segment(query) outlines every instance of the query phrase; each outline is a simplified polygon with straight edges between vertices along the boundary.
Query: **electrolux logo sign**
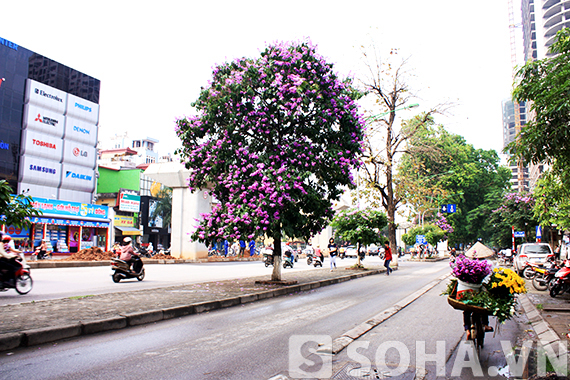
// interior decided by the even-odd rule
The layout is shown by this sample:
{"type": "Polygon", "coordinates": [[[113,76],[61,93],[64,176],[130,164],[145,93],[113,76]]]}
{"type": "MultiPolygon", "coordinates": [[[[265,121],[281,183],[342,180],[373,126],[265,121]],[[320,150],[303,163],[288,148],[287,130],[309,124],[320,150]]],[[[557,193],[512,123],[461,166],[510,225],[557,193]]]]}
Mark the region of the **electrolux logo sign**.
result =
{"type": "Polygon", "coordinates": [[[83,180],[90,181],[92,180],[92,176],[81,174],[75,173],[71,171],[67,171],[66,174],[66,178],[71,178],[83,180]]]}
{"type": "Polygon", "coordinates": [[[34,91],[37,94],[41,96],[43,96],[47,98],[52,99],[59,102],[63,103],[63,99],[62,99],[56,95],[51,94],[47,93],[41,89],[35,88],[34,91]]]}
{"type": "Polygon", "coordinates": [[[81,151],[79,148],[75,147],[72,152],[75,157],[88,157],[88,152],[84,151],[81,151]]]}
{"type": "Polygon", "coordinates": [[[73,132],[74,131],[81,133],[85,135],[90,135],[90,131],[89,129],[76,126],[74,126],[73,128],[73,132]]]}
{"type": "Polygon", "coordinates": [[[79,103],[75,102],[75,107],[78,108],[82,109],[83,110],[88,112],[92,112],[92,108],[89,107],[79,103]]]}
{"type": "Polygon", "coordinates": [[[18,45],[8,40],[1,38],[0,39],[0,45],[3,45],[16,51],[18,51],[18,45]]]}
{"type": "Polygon", "coordinates": [[[55,125],[58,124],[58,120],[52,119],[46,116],[42,117],[41,114],[38,113],[38,115],[35,120],[36,121],[49,125],[53,126],[57,126],[55,125]]]}

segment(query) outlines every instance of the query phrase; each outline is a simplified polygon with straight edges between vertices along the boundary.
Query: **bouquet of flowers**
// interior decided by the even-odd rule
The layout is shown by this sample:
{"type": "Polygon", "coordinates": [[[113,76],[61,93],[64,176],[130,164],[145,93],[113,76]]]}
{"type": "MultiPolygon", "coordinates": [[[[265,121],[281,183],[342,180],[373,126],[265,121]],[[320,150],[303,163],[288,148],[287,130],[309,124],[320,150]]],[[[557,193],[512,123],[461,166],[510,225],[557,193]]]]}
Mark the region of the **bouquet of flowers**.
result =
{"type": "Polygon", "coordinates": [[[476,284],[481,284],[484,278],[488,276],[491,272],[491,265],[486,261],[472,260],[462,255],[460,255],[451,266],[453,275],[459,280],[469,283],[476,284]]]}

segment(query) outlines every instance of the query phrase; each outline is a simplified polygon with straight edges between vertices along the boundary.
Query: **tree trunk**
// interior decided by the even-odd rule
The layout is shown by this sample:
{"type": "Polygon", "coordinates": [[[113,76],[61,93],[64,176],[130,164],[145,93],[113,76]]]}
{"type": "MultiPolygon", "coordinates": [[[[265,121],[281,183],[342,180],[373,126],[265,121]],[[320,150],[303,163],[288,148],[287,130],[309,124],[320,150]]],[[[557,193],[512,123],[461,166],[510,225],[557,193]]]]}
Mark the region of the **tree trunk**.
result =
{"type": "Polygon", "coordinates": [[[387,128],[386,145],[386,190],[387,199],[386,199],[388,226],[388,233],[389,245],[392,252],[392,262],[397,265],[397,254],[393,253],[397,251],[396,232],[396,225],[395,220],[396,208],[394,196],[393,181],[393,164],[394,159],[393,154],[392,131],[392,127],[395,117],[395,112],[391,112],[389,120],[389,128],[387,128]]]}
{"type": "Polygon", "coordinates": [[[356,246],[357,256],[357,261],[356,265],[359,266],[361,265],[360,254],[360,242],[357,242],[356,246]]]}
{"type": "Polygon", "coordinates": [[[272,274],[271,281],[282,281],[282,261],[281,238],[281,230],[276,230],[273,235],[274,242],[273,257],[273,270],[272,274]]]}

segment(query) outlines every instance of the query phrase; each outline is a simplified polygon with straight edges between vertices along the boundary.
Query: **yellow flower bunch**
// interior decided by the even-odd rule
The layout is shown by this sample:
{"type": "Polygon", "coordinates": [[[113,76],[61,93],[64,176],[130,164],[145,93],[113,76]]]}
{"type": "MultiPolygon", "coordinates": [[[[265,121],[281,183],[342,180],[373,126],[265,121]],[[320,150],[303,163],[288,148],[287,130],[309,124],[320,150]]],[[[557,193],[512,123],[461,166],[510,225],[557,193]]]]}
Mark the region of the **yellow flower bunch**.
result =
{"type": "Polygon", "coordinates": [[[516,294],[522,293],[526,293],[525,281],[511,269],[499,267],[494,269],[489,282],[490,288],[489,290],[493,293],[506,293],[511,295],[516,294]]]}

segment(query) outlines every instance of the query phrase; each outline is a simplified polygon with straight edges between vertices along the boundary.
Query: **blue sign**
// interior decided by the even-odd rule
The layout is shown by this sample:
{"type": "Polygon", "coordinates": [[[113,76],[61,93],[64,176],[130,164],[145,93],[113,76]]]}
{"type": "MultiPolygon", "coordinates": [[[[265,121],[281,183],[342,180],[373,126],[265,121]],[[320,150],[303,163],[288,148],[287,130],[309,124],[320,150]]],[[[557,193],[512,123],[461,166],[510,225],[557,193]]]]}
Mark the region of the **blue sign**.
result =
{"type": "Polygon", "coordinates": [[[425,239],[425,235],[416,235],[416,244],[426,244],[427,242],[426,237],[425,239]]]}
{"type": "Polygon", "coordinates": [[[541,226],[536,226],[536,237],[537,239],[541,239],[542,235],[542,230],[541,226]]]}
{"type": "Polygon", "coordinates": [[[455,204],[445,204],[441,206],[441,212],[444,213],[455,213],[457,209],[457,205],[455,204]]]}
{"type": "Polygon", "coordinates": [[[523,231],[515,231],[514,233],[514,237],[525,237],[525,232],[523,231]]]}

